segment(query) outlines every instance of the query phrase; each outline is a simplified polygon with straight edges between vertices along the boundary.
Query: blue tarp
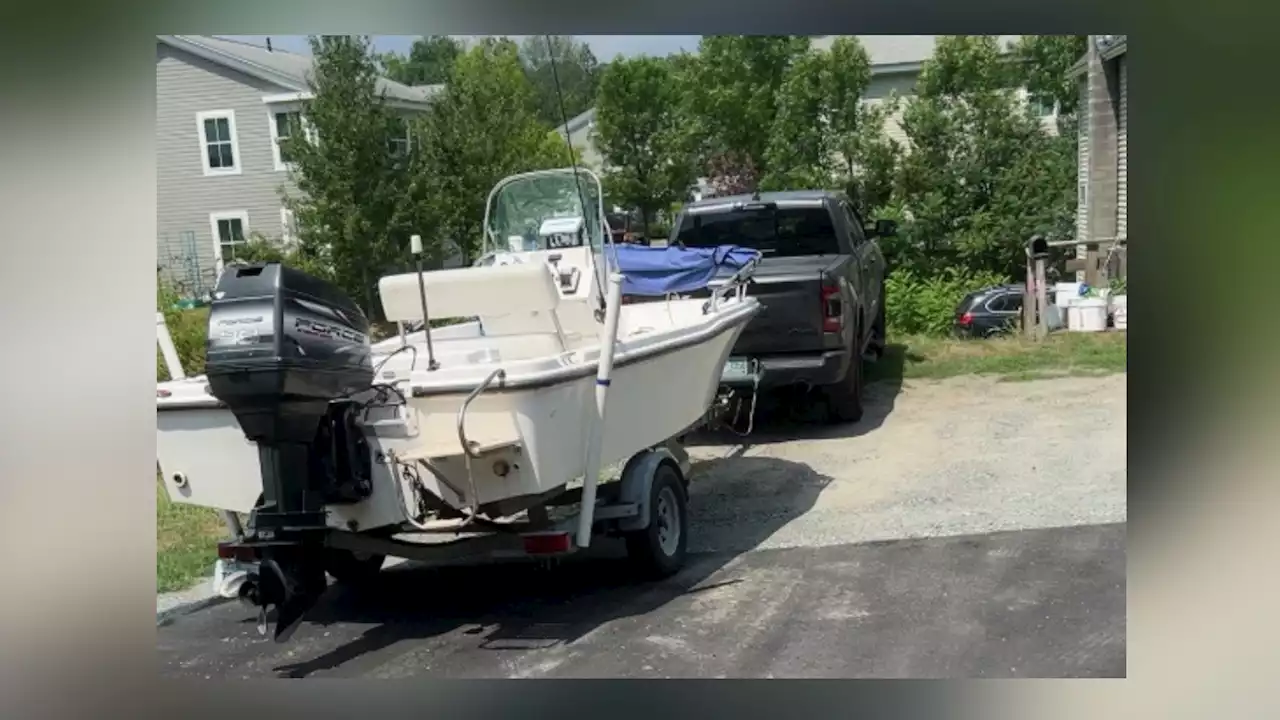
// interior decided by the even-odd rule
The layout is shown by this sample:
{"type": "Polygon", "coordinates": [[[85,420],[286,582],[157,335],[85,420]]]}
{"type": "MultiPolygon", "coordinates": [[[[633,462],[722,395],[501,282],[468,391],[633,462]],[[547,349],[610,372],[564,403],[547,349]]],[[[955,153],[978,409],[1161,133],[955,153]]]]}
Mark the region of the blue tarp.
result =
{"type": "Polygon", "coordinates": [[[655,248],[639,245],[618,245],[614,247],[620,271],[624,277],[623,295],[661,296],[672,293],[688,293],[707,287],[710,282],[725,270],[736,272],[758,256],[755,250],[734,246],[721,246],[709,248],[689,248],[675,247],[655,248]]]}

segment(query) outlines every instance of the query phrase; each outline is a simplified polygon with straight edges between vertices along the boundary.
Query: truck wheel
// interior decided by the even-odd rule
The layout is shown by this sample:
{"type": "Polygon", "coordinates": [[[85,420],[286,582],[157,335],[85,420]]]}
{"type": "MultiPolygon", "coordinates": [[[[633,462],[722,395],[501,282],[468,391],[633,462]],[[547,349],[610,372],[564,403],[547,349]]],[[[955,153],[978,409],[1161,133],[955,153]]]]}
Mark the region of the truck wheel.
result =
{"type": "Polygon", "coordinates": [[[874,360],[882,359],[887,342],[885,296],[885,291],[882,284],[880,292],[878,312],[873,327],[869,350],[874,360]]]}
{"type": "Polygon", "coordinates": [[[649,517],[648,527],[626,534],[625,541],[629,559],[646,578],[659,579],[671,576],[680,570],[684,563],[687,549],[687,501],[680,472],[671,465],[664,462],[658,466],[651,485],[648,505],[649,517]]]}
{"type": "Polygon", "coordinates": [[[354,551],[332,548],[326,548],[325,565],[326,572],[342,585],[357,585],[369,581],[379,573],[385,560],[385,555],[366,553],[359,553],[354,551]]]}
{"type": "Polygon", "coordinates": [[[834,424],[858,422],[861,418],[863,413],[862,400],[864,364],[861,354],[857,352],[852,352],[849,367],[844,378],[840,381],[826,388],[827,421],[834,424]]]}

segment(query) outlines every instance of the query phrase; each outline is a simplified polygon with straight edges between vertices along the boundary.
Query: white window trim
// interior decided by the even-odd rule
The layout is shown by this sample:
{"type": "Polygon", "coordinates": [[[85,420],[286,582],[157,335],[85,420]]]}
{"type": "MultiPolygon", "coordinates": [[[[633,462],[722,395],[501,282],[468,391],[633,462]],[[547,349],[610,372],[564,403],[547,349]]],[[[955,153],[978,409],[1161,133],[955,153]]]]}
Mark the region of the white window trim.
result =
{"type": "Polygon", "coordinates": [[[200,152],[200,162],[205,176],[214,176],[237,175],[241,174],[243,163],[238,144],[238,137],[234,110],[215,110],[196,113],[197,134],[200,152]],[[207,149],[208,142],[205,133],[204,123],[207,119],[225,118],[228,122],[234,164],[232,168],[212,168],[209,163],[207,149]]]}
{"type": "Polygon", "coordinates": [[[301,118],[301,124],[304,137],[310,142],[315,143],[315,132],[313,127],[302,113],[302,106],[295,103],[269,105],[267,117],[268,121],[274,169],[279,172],[292,170],[295,164],[283,162],[280,156],[278,129],[275,120],[276,113],[299,113],[301,118]]]}
{"type": "Polygon", "coordinates": [[[210,213],[210,226],[216,272],[221,273],[225,266],[220,239],[218,232],[218,220],[239,219],[242,224],[242,230],[246,243],[250,238],[249,216],[247,210],[235,210],[233,211],[218,211],[210,213]]]}
{"type": "MultiPolygon", "coordinates": [[[[414,149],[414,142],[412,118],[406,115],[402,115],[400,119],[404,122],[406,132],[403,140],[405,144],[405,156],[413,155],[414,149]]],[[[389,151],[393,140],[399,141],[399,138],[388,137],[387,145],[389,151]]]]}
{"type": "Polygon", "coordinates": [[[296,215],[293,210],[286,208],[281,208],[280,212],[282,231],[282,242],[286,244],[293,244],[297,242],[298,238],[296,230],[296,215]]]}

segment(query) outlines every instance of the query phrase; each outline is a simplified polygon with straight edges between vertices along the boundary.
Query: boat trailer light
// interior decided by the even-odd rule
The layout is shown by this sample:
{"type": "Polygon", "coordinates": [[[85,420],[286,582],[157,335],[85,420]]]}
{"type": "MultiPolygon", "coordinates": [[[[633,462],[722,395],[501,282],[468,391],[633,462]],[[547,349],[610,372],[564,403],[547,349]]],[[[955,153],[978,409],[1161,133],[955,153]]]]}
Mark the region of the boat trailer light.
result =
{"type": "Polygon", "coordinates": [[[257,561],[255,550],[253,547],[247,546],[231,541],[220,542],[217,547],[217,555],[220,559],[227,560],[233,560],[245,563],[252,563],[257,561]]]}
{"type": "Polygon", "coordinates": [[[525,552],[530,555],[542,555],[568,553],[572,547],[571,536],[569,532],[557,532],[555,533],[543,533],[526,535],[522,536],[525,552]]]}

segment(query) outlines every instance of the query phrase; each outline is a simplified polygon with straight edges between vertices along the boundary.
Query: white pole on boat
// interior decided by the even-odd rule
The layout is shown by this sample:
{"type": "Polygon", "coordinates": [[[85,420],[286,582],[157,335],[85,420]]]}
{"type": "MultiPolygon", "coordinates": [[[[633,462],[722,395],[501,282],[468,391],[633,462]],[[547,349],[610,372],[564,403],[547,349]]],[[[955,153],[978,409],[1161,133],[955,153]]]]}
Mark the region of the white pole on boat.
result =
{"type": "Polygon", "coordinates": [[[156,318],[158,343],[167,369],[170,380],[184,380],[186,376],[181,364],[180,359],[166,324],[163,312],[156,312],[156,318]]]}
{"type": "Polygon", "coordinates": [[[605,319],[600,342],[600,352],[595,386],[596,416],[590,432],[576,543],[579,548],[589,547],[593,527],[597,485],[600,473],[606,402],[611,376],[620,315],[622,278],[621,274],[611,273],[608,279],[605,319]]]}
{"type": "Polygon", "coordinates": [[[418,282],[423,319],[423,329],[428,355],[428,371],[435,371],[439,366],[434,356],[432,341],[430,333],[430,324],[423,273],[424,273],[422,258],[423,248],[421,235],[415,234],[411,236],[411,253],[415,256],[418,282]]]}

